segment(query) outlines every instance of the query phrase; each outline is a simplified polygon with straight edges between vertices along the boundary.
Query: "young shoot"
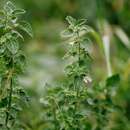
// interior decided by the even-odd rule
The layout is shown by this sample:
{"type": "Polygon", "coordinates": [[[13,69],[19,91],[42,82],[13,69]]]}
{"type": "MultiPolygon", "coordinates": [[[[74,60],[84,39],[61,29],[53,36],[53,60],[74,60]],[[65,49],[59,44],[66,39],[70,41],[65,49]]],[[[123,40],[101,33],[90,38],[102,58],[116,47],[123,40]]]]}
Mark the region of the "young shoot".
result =
{"type": "Polygon", "coordinates": [[[23,41],[24,39],[23,32],[25,32],[30,36],[32,37],[32,31],[31,27],[29,23],[23,20],[21,20],[21,15],[25,14],[25,10],[15,7],[15,5],[10,1],[8,1],[3,7],[0,11],[0,129],[5,130],[12,130],[17,129],[17,125],[21,125],[18,121],[16,112],[21,111],[20,104],[19,104],[24,96],[26,96],[25,92],[24,92],[23,88],[19,87],[18,79],[17,79],[20,73],[21,74],[22,73],[25,66],[25,56],[20,44],[21,44],[21,40],[23,41]]]}

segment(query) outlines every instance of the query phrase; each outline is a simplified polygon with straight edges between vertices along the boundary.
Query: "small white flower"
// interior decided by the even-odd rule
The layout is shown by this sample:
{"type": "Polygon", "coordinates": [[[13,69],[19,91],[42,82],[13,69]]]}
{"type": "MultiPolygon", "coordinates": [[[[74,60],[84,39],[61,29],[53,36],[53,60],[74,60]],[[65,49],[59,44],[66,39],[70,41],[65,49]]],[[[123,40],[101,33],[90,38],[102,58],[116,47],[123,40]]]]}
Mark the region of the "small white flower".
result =
{"type": "Polygon", "coordinates": [[[16,18],[12,20],[12,22],[14,25],[17,21],[17,18],[16,18]]]}
{"type": "Polygon", "coordinates": [[[85,76],[83,80],[86,84],[90,84],[92,82],[92,78],[89,76],[85,76]]]}
{"type": "Polygon", "coordinates": [[[71,45],[74,45],[75,42],[73,41],[68,43],[71,45]]]}

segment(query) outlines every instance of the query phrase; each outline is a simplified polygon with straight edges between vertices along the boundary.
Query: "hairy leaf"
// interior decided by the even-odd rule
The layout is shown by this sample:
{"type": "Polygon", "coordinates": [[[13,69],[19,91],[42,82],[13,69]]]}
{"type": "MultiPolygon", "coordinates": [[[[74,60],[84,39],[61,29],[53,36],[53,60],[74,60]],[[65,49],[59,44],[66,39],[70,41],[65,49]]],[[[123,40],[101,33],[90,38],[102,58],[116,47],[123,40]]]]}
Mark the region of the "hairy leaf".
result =
{"type": "Polygon", "coordinates": [[[19,45],[17,40],[15,39],[10,39],[7,44],[7,47],[12,54],[16,54],[19,48],[19,45]]]}
{"type": "Polygon", "coordinates": [[[27,12],[23,9],[17,9],[13,11],[13,14],[16,15],[20,15],[25,13],[27,12]]]}
{"type": "Polygon", "coordinates": [[[15,8],[14,4],[10,1],[9,1],[5,4],[4,8],[7,12],[8,13],[12,13],[15,9],[15,8]]]}
{"type": "Polygon", "coordinates": [[[30,24],[28,22],[24,21],[22,21],[21,23],[20,21],[19,27],[20,29],[26,32],[29,36],[33,37],[32,29],[30,24]]]}

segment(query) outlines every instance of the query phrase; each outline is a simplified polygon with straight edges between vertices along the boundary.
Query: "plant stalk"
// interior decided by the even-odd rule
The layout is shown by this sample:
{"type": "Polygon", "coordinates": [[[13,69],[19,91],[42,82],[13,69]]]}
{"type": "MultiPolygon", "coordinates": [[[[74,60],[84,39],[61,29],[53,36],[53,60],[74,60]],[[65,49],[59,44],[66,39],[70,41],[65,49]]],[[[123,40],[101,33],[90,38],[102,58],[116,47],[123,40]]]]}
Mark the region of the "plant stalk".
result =
{"type": "Polygon", "coordinates": [[[10,128],[8,126],[10,116],[10,112],[12,103],[12,99],[13,89],[13,73],[14,67],[13,58],[12,61],[12,66],[8,75],[9,89],[9,91],[8,102],[6,110],[7,109],[6,113],[5,124],[5,125],[8,130],[10,130],[10,128]]]}

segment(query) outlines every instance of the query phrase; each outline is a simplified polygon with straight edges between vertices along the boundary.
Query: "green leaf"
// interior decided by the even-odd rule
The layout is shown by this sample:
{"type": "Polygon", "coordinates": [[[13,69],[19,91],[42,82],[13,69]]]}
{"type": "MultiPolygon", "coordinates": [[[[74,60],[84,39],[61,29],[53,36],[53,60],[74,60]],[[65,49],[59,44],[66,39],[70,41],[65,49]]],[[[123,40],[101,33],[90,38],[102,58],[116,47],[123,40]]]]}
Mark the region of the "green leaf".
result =
{"type": "Polygon", "coordinates": [[[5,4],[4,8],[6,12],[7,10],[7,13],[12,13],[15,9],[15,8],[14,4],[10,1],[9,1],[5,4]]]}
{"type": "Polygon", "coordinates": [[[20,21],[19,27],[20,29],[26,32],[29,36],[33,37],[32,29],[30,24],[28,22],[24,21],[22,21],[21,23],[20,21]]]}
{"type": "Polygon", "coordinates": [[[19,58],[20,63],[21,67],[25,67],[24,66],[26,63],[26,59],[25,55],[21,54],[20,54],[18,58],[19,58]]]}
{"type": "Polygon", "coordinates": [[[12,54],[16,54],[19,48],[19,45],[17,40],[16,39],[12,39],[7,42],[7,47],[12,54]]]}
{"type": "Polygon", "coordinates": [[[76,21],[77,20],[70,16],[67,16],[66,19],[70,25],[75,25],[76,21]]]}
{"type": "Polygon", "coordinates": [[[73,32],[72,34],[71,30],[67,29],[61,32],[61,36],[65,38],[69,38],[73,36],[73,32]]]}
{"type": "Polygon", "coordinates": [[[23,71],[24,68],[26,63],[26,57],[21,53],[17,53],[15,56],[15,63],[16,67],[20,72],[23,71]]]}
{"type": "Polygon", "coordinates": [[[120,78],[119,74],[116,74],[110,77],[106,80],[106,86],[114,86],[118,84],[120,80],[120,78]]]}
{"type": "Polygon", "coordinates": [[[77,23],[80,27],[81,26],[85,24],[87,20],[85,19],[81,19],[77,21],[77,23]]]}
{"type": "Polygon", "coordinates": [[[13,36],[18,38],[18,37],[22,39],[24,42],[24,37],[17,31],[13,30],[12,32],[13,36]]]}
{"type": "Polygon", "coordinates": [[[25,13],[27,12],[23,9],[17,9],[13,11],[13,14],[16,15],[20,15],[25,13]]]}
{"type": "Polygon", "coordinates": [[[5,98],[1,100],[0,103],[0,108],[6,107],[8,103],[8,102],[7,98],[5,98]]]}
{"type": "Polygon", "coordinates": [[[1,46],[0,47],[0,54],[4,53],[5,49],[6,49],[4,45],[3,45],[1,46]]]}

